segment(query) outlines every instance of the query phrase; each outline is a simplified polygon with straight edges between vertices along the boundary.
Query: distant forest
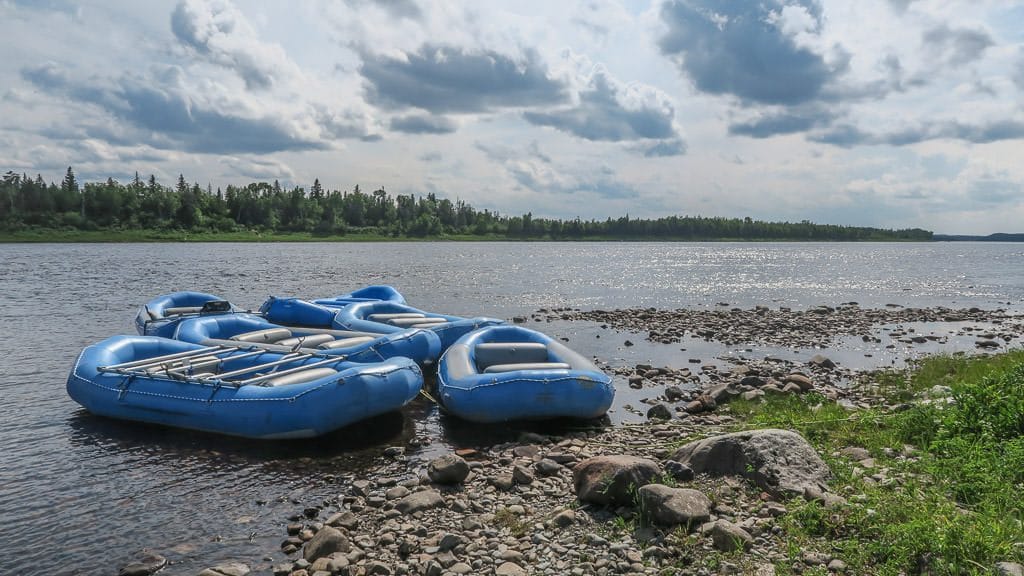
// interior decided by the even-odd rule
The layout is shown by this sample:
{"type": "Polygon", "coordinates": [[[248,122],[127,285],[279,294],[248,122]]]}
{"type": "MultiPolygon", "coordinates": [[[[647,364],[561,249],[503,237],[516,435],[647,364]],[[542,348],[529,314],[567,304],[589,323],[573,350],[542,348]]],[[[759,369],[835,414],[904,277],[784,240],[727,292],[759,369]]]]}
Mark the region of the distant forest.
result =
{"type": "Polygon", "coordinates": [[[180,176],[175,186],[164,186],[153,175],[123,183],[113,180],[80,184],[70,166],[60,184],[7,171],[0,184],[0,231],[47,230],[86,230],[90,231],[151,230],[220,233],[252,231],[263,233],[305,233],[326,237],[354,234],[417,238],[458,236],[572,240],[576,239],[753,240],[932,240],[932,232],[919,229],[891,230],[809,223],[766,222],[743,218],[671,216],[654,219],[621,218],[597,220],[535,218],[531,213],[511,216],[436,196],[392,195],[382,188],[366,194],[357,185],[350,191],[325,190],[317,179],[309,190],[299,187],[285,189],[276,181],[213,189],[209,185],[205,188],[180,176]]]}

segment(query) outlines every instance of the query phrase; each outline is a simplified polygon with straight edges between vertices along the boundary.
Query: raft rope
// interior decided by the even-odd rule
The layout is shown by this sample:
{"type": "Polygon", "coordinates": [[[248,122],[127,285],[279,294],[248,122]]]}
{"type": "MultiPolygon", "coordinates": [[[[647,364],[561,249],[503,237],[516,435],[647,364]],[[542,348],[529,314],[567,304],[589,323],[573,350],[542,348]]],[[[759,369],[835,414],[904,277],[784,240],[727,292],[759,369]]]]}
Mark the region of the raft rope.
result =
{"type": "Polygon", "coordinates": [[[448,414],[450,413],[448,409],[428,392],[425,389],[421,388],[419,394],[427,399],[437,405],[440,411],[448,414]]]}
{"type": "Polygon", "coordinates": [[[118,400],[122,400],[126,394],[131,383],[134,380],[135,376],[134,374],[130,374],[123,379],[119,387],[118,400]]]}

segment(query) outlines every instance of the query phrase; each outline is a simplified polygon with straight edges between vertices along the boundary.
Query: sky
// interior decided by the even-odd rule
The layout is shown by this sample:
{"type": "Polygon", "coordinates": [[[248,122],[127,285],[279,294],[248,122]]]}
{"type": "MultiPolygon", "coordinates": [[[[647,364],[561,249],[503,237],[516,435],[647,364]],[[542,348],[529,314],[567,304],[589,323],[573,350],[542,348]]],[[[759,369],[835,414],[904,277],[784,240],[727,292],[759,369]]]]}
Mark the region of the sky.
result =
{"type": "Polygon", "coordinates": [[[394,194],[434,194],[507,214],[590,219],[700,215],[897,228],[918,227],[952,235],[1024,231],[1024,2],[985,0],[557,0],[454,2],[447,0],[185,0],[109,1],[0,0],[0,172],[23,172],[57,182],[71,165],[80,181],[132,178],[136,171],[172,186],[179,174],[205,188],[272,180],[308,189],[316,178],[328,189],[385,189],[394,194]]]}

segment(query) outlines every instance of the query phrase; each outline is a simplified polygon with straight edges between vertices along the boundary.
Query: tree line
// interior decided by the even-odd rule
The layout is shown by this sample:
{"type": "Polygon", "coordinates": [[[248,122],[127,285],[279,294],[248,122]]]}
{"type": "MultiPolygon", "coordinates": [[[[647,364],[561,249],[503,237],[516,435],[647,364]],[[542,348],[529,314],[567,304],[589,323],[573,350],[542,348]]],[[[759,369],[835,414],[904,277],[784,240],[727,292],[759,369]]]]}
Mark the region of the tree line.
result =
{"type": "Polygon", "coordinates": [[[181,174],[175,186],[164,186],[152,175],[143,180],[138,174],[127,184],[111,179],[80,184],[70,166],[60,184],[8,170],[0,182],[0,230],[11,232],[28,229],[79,230],[178,230],[188,232],[251,232],[272,233],[303,232],[326,237],[357,233],[396,237],[442,237],[451,235],[532,239],[585,239],[590,238],[690,240],[715,239],[780,240],[932,240],[932,232],[919,229],[898,230],[817,224],[806,221],[796,223],[755,221],[750,218],[671,216],[654,219],[623,218],[596,220],[535,218],[531,213],[509,216],[436,196],[393,195],[381,188],[365,194],[357,184],[351,191],[326,190],[317,179],[308,190],[298,186],[286,189],[278,183],[255,182],[244,186],[228,185],[225,189],[189,184],[181,174]]]}

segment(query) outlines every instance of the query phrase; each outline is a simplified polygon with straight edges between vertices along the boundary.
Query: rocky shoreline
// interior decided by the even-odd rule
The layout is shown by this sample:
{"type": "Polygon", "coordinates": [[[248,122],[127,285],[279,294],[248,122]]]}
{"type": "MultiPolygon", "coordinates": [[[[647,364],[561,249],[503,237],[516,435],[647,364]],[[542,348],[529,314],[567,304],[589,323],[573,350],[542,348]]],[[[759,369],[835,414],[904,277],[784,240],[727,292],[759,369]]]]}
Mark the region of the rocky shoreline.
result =
{"type": "MultiPolygon", "coordinates": [[[[390,447],[378,467],[360,476],[337,475],[335,497],[305,504],[282,524],[280,549],[257,561],[224,564],[201,571],[201,576],[265,574],[296,576],[449,575],[457,574],[536,575],[775,574],[775,564],[788,564],[792,572],[848,573],[824,539],[793,557],[780,523],[793,496],[820,503],[825,510],[841,510],[859,498],[847,488],[829,492],[827,466],[799,434],[783,431],[751,431],[732,434],[743,425],[718,406],[738,397],[753,401],[765,396],[816,392],[851,411],[867,408],[890,411],[872,374],[844,369],[820,353],[804,363],[770,358],[757,361],[730,360],[724,368],[701,360],[688,369],[644,365],[604,366],[622,386],[658,392],[628,410],[646,416],[646,423],[597,426],[553,436],[525,433],[515,442],[455,451],[429,462],[404,456],[405,446],[390,447]]],[[[819,346],[842,334],[871,338],[878,325],[920,322],[956,322],[962,334],[975,336],[981,351],[1004,348],[1024,335],[1021,317],[1002,310],[896,308],[865,310],[853,304],[797,311],[787,309],[651,310],[584,311],[565,309],[539,310],[530,320],[583,320],[602,323],[610,329],[645,332],[653,342],[672,343],[689,334],[725,343],[773,343],[791,346],[819,346]],[[969,323],[987,324],[976,331],[969,323]]],[[[827,456],[860,469],[867,480],[884,485],[902,483],[899,474],[877,465],[863,447],[849,446],[827,456]]],[[[159,557],[121,569],[122,576],[152,574],[159,557]]],[[[912,460],[913,449],[891,457],[912,460]]],[[[892,337],[913,339],[917,334],[897,333],[892,337]]]]}
{"type": "MultiPolygon", "coordinates": [[[[988,310],[975,307],[956,309],[944,307],[918,308],[891,304],[879,309],[862,308],[854,301],[834,307],[821,305],[804,310],[794,310],[788,307],[773,308],[762,306],[746,309],[731,307],[726,303],[719,303],[714,310],[685,309],[663,310],[652,308],[583,311],[571,308],[542,309],[529,317],[536,322],[556,320],[580,320],[596,322],[613,329],[647,333],[647,340],[664,344],[679,342],[688,335],[728,345],[743,344],[767,344],[790,347],[819,348],[827,347],[837,336],[858,336],[866,341],[878,339],[872,332],[880,326],[919,323],[973,323],[994,325],[990,328],[960,327],[954,334],[975,336],[979,347],[996,348],[1024,335],[1021,317],[1002,308],[988,310]]],[[[889,335],[894,341],[908,344],[923,343],[931,338],[917,334],[911,329],[891,331],[889,335]]],[[[525,322],[527,317],[518,317],[516,321],[525,322]]]]}
{"type": "MultiPolygon", "coordinates": [[[[369,476],[339,478],[337,498],[309,505],[288,519],[279,554],[291,559],[258,565],[226,564],[203,571],[202,576],[235,576],[252,573],[272,573],[276,576],[497,574],[506,576],[532,574],[558,575],[774,573],[773,564],[786,559],[785,543],[775,522],[787,510],[781,501],[796,492],[771,493],[740,476],[698,474],[706,470],[677,461],[681,440],[725,430],[731,422],[729,417],[703,416],[681,421],[574,432],[558,438],[526,434],[517,442],[476,450],[465,449],[413,467],[401,459],[392,460],[369,476]],[[703,561],[715,556],[714,572],[703,561]]],[[[836,507],[846,500],[812,485],[798,492],[836,507]]],[[[841,561],[817,553],[807,555],[805,564],[841,566],[841,561]]]]}

